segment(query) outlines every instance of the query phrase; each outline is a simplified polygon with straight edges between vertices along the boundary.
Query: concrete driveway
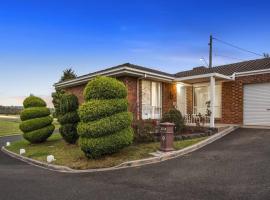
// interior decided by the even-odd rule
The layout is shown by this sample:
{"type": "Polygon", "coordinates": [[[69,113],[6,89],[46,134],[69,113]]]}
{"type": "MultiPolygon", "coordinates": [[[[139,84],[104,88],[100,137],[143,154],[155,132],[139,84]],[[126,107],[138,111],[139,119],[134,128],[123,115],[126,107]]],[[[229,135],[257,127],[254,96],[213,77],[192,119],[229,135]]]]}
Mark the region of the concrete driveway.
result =
{"type": "MultiPolygon", "coordinates": [[[[108,199],[127,200],[132,199],[136,200],[140,199],[185,199],[190,200],[197,199],[201,200],[240,199],[246,200],[251,199],[270,199],[270,130],[250,129],[239,129],[217,141],[191,154],[164,162],[141,167],[124,169],[115,171],[101,172],[85,174],[67,174],[50,171],[32,166],[16,160],[0,153],[0,199],[13,200],[24,199],[38,199],[63,200],[68,199],[88,200],[99,199],[104,200],[108,199]]],[[[0,143],[2,146],[7,138],[0,138],[0,143]]]]}

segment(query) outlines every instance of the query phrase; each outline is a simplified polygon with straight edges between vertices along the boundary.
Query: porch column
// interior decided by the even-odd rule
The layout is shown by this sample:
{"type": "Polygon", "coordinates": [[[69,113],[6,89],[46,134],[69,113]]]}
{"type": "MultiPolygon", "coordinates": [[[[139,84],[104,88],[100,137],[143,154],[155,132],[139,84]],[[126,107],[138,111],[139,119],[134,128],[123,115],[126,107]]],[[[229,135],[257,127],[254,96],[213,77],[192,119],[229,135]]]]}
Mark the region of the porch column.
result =
{"type": "Polygon", "coordinates": [[[215,106],[214,108],[215,102],[215,78],[216,77],[212,76],[210,78],[210,108],[211,112],[210,121],[210,128],[214,128],[215,126],[215,106]]]}

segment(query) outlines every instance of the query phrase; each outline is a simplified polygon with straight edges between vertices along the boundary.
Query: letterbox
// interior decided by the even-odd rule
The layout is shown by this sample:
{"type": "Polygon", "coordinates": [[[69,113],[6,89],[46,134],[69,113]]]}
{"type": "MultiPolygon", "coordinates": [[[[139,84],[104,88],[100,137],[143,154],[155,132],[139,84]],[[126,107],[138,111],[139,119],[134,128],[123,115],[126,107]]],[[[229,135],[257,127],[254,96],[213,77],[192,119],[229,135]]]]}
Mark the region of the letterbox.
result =
{"type": "Polygon", "coordinates": [[[160,123],[160,150],[163,151],[167,152],[168,151],[172,151],[174,150],[173,146],[174,136],[174,128],[175,124],[173,123],[166,122],[164,123],[160,123]]]}

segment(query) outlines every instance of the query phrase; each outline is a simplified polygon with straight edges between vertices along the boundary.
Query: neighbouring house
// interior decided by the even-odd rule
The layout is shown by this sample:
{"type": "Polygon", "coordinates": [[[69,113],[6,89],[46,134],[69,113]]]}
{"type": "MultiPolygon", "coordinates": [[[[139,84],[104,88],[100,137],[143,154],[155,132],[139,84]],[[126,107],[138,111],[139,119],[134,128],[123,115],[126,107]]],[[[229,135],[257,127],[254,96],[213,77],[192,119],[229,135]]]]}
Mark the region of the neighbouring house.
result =
{"type": "Polygon", "coordinates": [[[252,60],[209,68],[203,66],[193,68],[192,70],[184,71],[172,74],[128,63],[109,68],[99,71],[81,76],[75,79],[54,84],[56,88],[61,88],[70,93],[74,94],[79,98],[79,102],[83,103],[83,90],[89,80],[96,76],[100,75],[114,77],[124,82],[128,90],[129,111],[134,114],[134,119],[160,119],[163,113],[174,107],[180,110],[183,115],[188,116],[205,115],[207,110],[207,106],[206,102],[210,102],[210,109],[212,114],[209,120],[210,127],[215,127],[215,122],[219,123],[270,126],[270,58],[252,60]]]}

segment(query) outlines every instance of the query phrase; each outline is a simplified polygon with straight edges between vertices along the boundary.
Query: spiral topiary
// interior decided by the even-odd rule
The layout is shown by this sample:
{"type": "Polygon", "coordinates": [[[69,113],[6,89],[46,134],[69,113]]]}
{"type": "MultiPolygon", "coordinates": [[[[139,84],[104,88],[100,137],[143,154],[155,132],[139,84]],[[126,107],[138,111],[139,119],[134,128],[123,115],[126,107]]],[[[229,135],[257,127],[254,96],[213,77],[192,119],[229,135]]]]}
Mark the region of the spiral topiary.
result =
{"type": "Polygon", "coordinates": [[[79,106],[78,100],[76,96],[72,94],[65,94],[60,98],[59,105],[59,111],[58,120],[61,125],[59,131],[63,138],[66,142],[72,144],[76,143],[77,140],[79,136],[78,137],[77,130],[77,124],[79,121],[79,117],[77,111],[77,110],[79,106]]]}
{"type": "Polygon", "coordinates": [[[20,128],[23,133],[23,137],[31,143],[39,143],[43,142],[49,137],[50,137],[53,132],[55,128],[56,127],[52,124],[53,120],[53,119],[50,115],[50,111],[46,106],[46,105],[45,101],[38,97],[31,95],[25,99],[23,103],[24,109],[21,113],[20,117],[22,122],[21,121],[20,128]]]}
{"type": "Polygon", "coordinates": [[[113,78],[99,76],[90,81],[87,85],[84,91],[84,97],[86,102],[79,107],[79,115],[81,122],[78,123],[77,130],[80,137],[79,140],[79,144],[82,150],[88,158],[98,158],[104,155],[114,153],[131,144],[133,140],[133,129],[131,128],[132,114],[127,112],[128,102],[126,98],[127,92],[125,85],[121,82],[113,78]]]}

